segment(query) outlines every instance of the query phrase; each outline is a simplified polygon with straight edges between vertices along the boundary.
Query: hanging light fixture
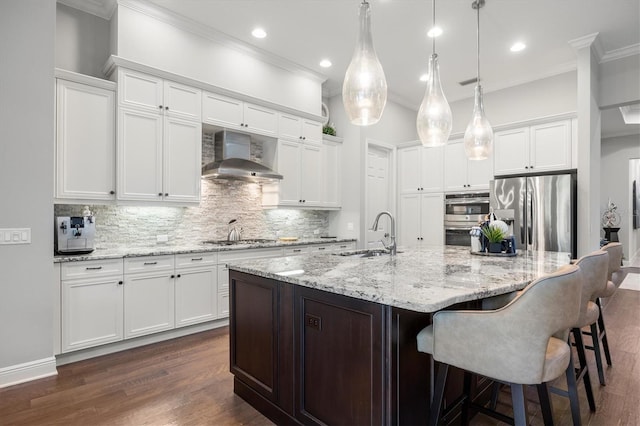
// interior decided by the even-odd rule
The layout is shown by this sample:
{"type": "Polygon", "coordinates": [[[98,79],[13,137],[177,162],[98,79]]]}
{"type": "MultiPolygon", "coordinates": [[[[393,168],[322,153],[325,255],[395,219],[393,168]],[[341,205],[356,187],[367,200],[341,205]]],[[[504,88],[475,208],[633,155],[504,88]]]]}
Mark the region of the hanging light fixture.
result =
{"type": "Polygon", "coordinates": [[[352,59],[345,76],[342,93],[345,110],[351,123],[358,125],[365,126],[377,123],[382,115],[387,100],[387,84],[382,67],[376,55],[372,40],[370,18],[370,7],[367,1],[363,0],[359,9],[359,31],[355,50],[352,59]]]}
{"type": "Polygon", "coordinates": [[[480,160],[487,159],[491,153],[493,142],[493,131],[491,126],[484,113],[483,98],[482,88],[480,82],[480,8],[484,6],[486,0],[474,0],[471,7],[477,11],[477,83],[475,88],[474,107],[471,120],[466,129],[464,137],[464,141],[465,151],[468,159],[473,160],[480,160]]]}
{"type": "MultiPolygon", "coordinates": [[[[427,79],[427,85],[424,97],[419,109],[416,121],[417,131],[422,144],[427,147],[433,147],[445,145],[448,139],[452,129],[452,115],[450,107],[443,92],[440,80],[439,72],[438,57],[435,51],[435,35],[433,41],[432,54],[429,60],[429,73],[427,79]]],[[[436,25],[435,15],[436,7],[436,0],[433,0],[433,25],[434,29],[436,25]]]]}

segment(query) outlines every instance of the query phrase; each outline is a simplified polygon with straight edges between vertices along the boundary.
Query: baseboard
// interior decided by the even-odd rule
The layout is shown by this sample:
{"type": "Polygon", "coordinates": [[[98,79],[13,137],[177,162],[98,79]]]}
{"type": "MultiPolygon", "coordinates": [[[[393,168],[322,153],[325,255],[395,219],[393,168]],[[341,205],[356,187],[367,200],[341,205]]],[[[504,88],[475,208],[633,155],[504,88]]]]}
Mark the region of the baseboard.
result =
{"type": "Polygon", "coordinates": [[[6,387],[41,378],[57,375],[55,356],[3,368],[0,368],[0,388],[6,387]]]}
{"type": "Polygon", "coordinates": [[[56,362],[58,366],[80,361],[125,350],[172,339],[213,329],[228,326],[229,322],[228,318],[222,319],[180,328],[121,341],[116,343],[108,344],[56,355],[56,362]]]}

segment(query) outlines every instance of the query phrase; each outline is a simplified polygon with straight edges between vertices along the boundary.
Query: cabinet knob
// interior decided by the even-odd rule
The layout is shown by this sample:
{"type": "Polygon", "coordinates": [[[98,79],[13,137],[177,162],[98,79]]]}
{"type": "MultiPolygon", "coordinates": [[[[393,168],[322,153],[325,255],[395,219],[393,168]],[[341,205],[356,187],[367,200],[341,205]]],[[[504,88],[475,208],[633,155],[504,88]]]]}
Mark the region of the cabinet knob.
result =
{"type": "Polygon", "coordinates": [[[532,169],[535,167],[532,165],[528,168],[532,169]]]}
{"type": "Polygon", "coordinates": [[[165,110],[169,110],[169,107],[167,106],[165,106],[165,110]]]}
{"type": "Polygon", "coordinates": [[[529,166],[525,166],[525,169],[529,169],[529,166]]]}
{"type": "Polygon", "coordinates": [[[248,124],[246,123],[244,123],[244,127],[248,127],[248,124]]]}
{"type": "Polygon", "coordinates": [[[162,110],[163,109],[163,105],[159,105],[159,109],[162,110]]]}
{"type": "Polygon", "coordinates": [[[110,195],[114,195],[115,193],[114,189],[113,191],[112,189],[109,193],[110,195]]]}
{"type": "Polygon", "coordinates": [[[179,274],[178,273],[177,278],[180,278],[181,276],[181,274],[179,274]]]}
{"type": "Polygon", "coordinates": [[[306,140],[306,137],[302,137],[303,140],[306,140]]]}
{"type": "Polygon", "coordinates": [[[175,279],[175,274],[174,276],[173,274],[169,277],[173,279],[174,277],[175,279]]]}
{"type": "Polygon", "coordinates": [[[160,193],[158,193],[158,196],[162,196],[163,195],[160,191],[160,193]]]}
{"type": "Polygon", "coordinates": [[[118,284],[119,285],[123,285],[123,281],[119,281],[118,284]]]}
{"type": "Polygon", "coordinates": [[[165,198],[166,197],[170,195],[168,193],[164,193],[165,198]]]}

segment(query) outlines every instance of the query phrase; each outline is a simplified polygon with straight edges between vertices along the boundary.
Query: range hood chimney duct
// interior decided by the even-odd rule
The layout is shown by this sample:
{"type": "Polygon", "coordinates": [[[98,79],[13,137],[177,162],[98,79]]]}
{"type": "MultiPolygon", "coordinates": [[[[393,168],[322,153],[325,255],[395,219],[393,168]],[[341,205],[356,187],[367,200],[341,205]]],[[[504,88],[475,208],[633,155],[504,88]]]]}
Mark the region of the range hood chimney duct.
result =
{"type": "Polygon", "coordinates": [[[282,179],[283,176],[275,172],[266,166],[250,159],[250,147],[251,139],[249,135],[225,130],[214,133],[214,149],[215,161],[204,165],[202,169],[202,176],[209,179],[227,179],[240,180],[252,182],[274,182],[282,179]]]}

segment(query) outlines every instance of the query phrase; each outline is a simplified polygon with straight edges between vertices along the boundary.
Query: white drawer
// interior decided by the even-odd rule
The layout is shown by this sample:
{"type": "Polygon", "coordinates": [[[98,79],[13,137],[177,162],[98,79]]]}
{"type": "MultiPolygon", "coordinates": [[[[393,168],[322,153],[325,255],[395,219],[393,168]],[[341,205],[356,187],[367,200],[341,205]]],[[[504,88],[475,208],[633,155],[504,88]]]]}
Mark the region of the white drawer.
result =
{"type": "Polygon", "coordinates": [[[123,259],[109,259],[107,260],[99,260],[83,261],[63,263],[61,266],[61,280],[82,279],[94,277],[112,276],[123,275],[123,259]]]}
{"type": "Polygon", "coordinates": [[[174,255],[165,255],[163,256],[152,256],[129,258],[124,258],[124,270],[125,274],[164,271],[174,271],[174,255]]]}
{"type": "Polygon", "coordinates": [[[292,247],[288,247],[283,249],[284,255],[286,256],[299,255],[301,254],[308,253],[310,248],[309,246],[296,246],[292,247]]]}
{"type": "Polygon", "coordinates": [[[175,256],[175,264],[176,268],[205,266],[214,265],[218,263],[218,259],[217,253],[213,252],[201,252],[199,253],[179,254],[175,256]]]}
{"type": "Polygon", "coordinates": [[[308,252],[327,252],[335,250],[334,245],[332,244],[315,244],[308,247],[308,252]]]}
{"type": "Polygon", "coordinates": [[[218,253],[218,263],[224,263],[235,260],[256,259],[263,258],[278,257],[282,256],[282,248],[265,248],[263,249],[256,249],[236,250],[224,251],[218,253]]]}
{"type": "Polygon", "coordinates": [[[354,242],[346,242],[344,243],[335,243],[332,245],[334,251],[356,250],[356,243],[354,242]]]}

